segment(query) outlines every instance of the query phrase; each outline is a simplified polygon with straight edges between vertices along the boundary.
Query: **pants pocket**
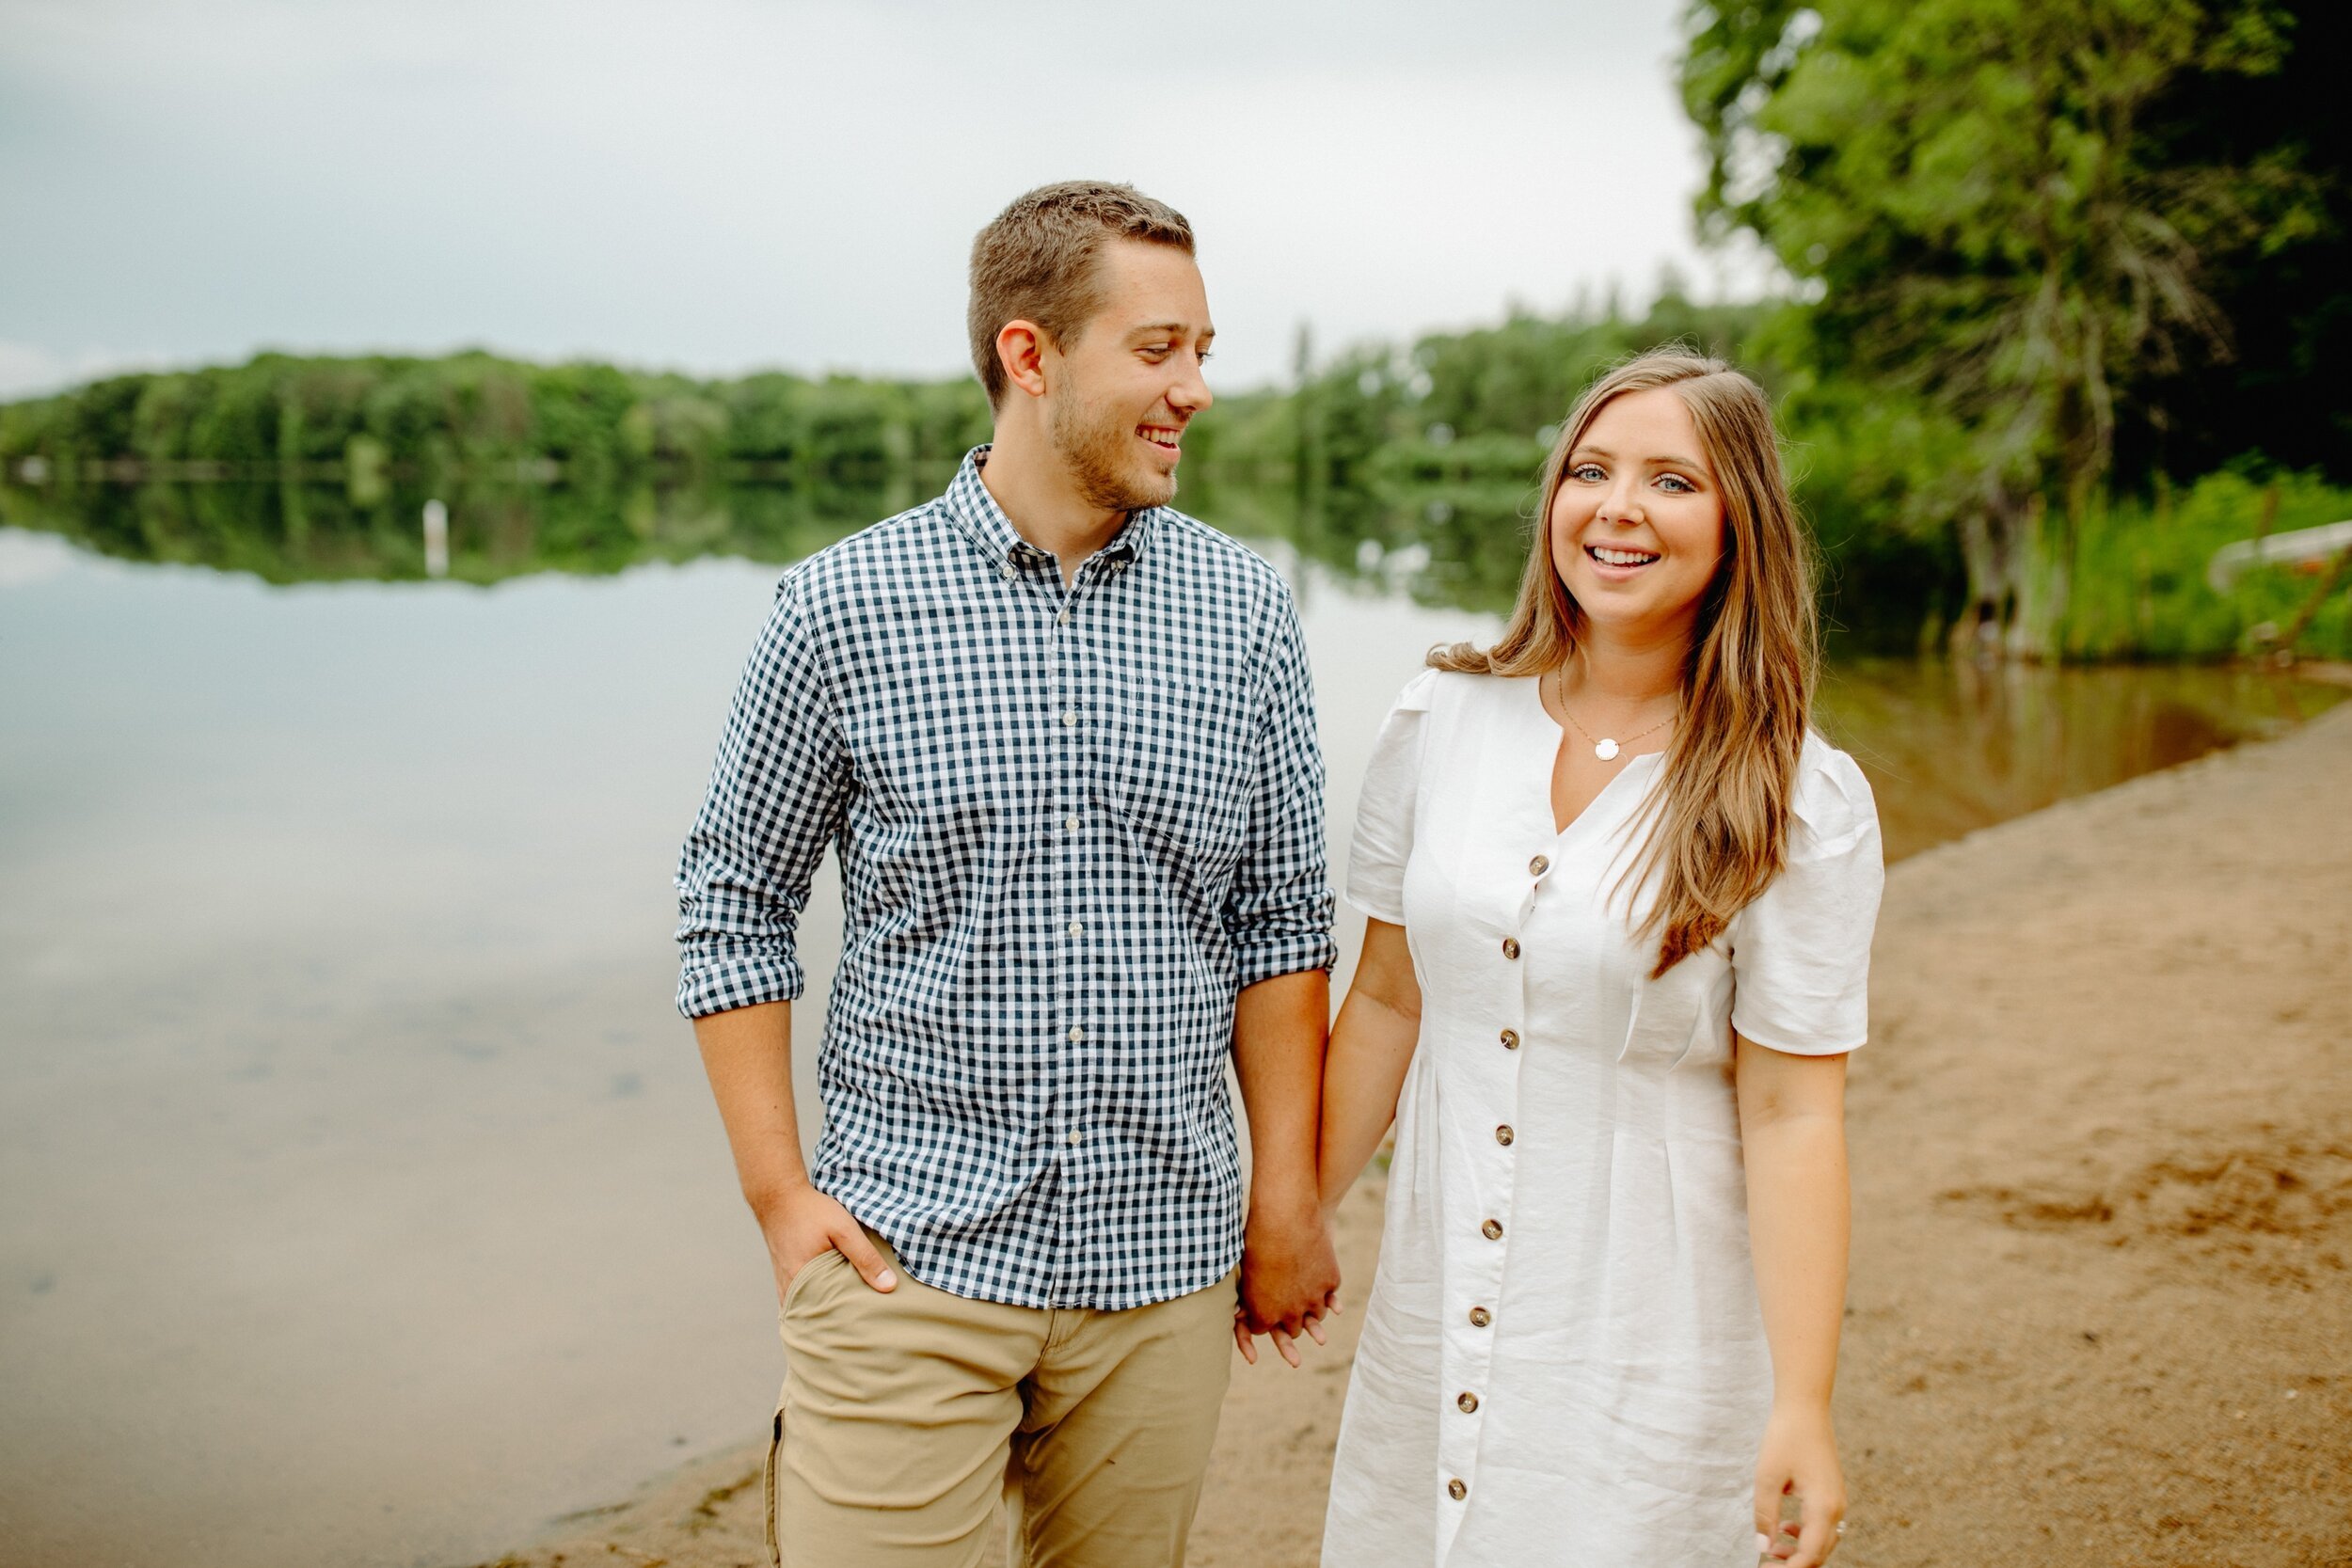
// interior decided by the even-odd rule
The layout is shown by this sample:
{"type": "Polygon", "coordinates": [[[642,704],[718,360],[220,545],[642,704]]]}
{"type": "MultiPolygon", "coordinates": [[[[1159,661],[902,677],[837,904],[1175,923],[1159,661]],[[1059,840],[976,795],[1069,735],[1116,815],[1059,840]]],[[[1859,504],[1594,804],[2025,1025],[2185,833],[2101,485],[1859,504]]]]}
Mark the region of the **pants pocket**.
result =
{"type": "Polygon", "coordinates": [[[784,1413],[780,1394],[779,1406],[772,1418],[771,1434],[765,1460],[763,1480],[765,1501],[764,1537],[769,1568],[782,1568],[780,1544],[777,1528],[778,1468],[783,1439],[784,1413]]]}
{"type": "MultiPolygon", "coordinates": [[[[784,1389],[776,1389],[776,1413],[767,1434],[767,1463],[760,1467],[760,1483],[767,1496],[767,1568],[784,1568],[784,1543],[776,1539],[776,1467],[784,1464],[784,1389]]],[[[832,1265],[850,1263],[836,1248],[828,1248],[793,1271],[793,1283],[784,1288],[784,1300],[776,1304],[776,1326],[784,1329],[784,1320],[818,1275],[832,1265]]]]}

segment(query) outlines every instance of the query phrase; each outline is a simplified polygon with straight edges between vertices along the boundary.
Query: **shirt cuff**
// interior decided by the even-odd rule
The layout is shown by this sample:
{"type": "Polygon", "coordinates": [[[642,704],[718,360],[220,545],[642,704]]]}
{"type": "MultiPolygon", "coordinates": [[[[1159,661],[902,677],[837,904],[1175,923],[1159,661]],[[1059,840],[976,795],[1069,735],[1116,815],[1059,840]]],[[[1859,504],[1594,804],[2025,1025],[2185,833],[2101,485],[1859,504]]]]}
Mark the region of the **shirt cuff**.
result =
{"type": "Polygon", "coordinates": [[[763,1003],[799,1000],[804,990],[804,974],[795,957],[788,952],[747,952],[688,958],[683,962],[675,1001],[680,1013],[691,1020],[763,1003]]]}
{"type": "Polygon", "coordinates": [[[1337,945],[1327,931],[1307,931],[1236,942],[1234,949],[1238,988],[1287,974],[1333,968],[1337,958],[1337,945]]]}

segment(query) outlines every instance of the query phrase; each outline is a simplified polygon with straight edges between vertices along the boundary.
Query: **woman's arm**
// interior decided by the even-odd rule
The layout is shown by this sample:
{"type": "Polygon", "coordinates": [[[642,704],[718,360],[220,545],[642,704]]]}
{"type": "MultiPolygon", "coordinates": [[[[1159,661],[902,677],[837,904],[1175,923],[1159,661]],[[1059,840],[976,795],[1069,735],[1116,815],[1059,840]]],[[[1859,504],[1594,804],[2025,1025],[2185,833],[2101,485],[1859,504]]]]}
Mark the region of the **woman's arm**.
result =
{"type": "Polygon", "coordinates": [[[1746,1175],[1752,1254],[1773,1375],[1773,1399],[1756,1474],[1756,1528],[1793,1568],[1816,1568],[1835,1546],[1845,1502],[1830,1413],[1847,1274],[1850,1217],[1843,1112],[1844,1055],[1806,1056],[1778,1052],[1736,1037],[1736,1086],[1746,1175]],[[1800,1527],[1793,1541],[1781,1534],[1780,1508],[1786,1494],[1801,1501],[1800,1527]]]}
{"type": "Polygon", "coordinates": [[[1373,918],[1367,924],[1361,955],[1347,996],[1334,1026],[1325,1060],[1318,1156],[1318,1179],[1323,1207],[1328,1215],[1359,1177],[1394,1118],[1401,1087],[1418,1040],[1422,1000],[1403,927],[1373,918]]]}

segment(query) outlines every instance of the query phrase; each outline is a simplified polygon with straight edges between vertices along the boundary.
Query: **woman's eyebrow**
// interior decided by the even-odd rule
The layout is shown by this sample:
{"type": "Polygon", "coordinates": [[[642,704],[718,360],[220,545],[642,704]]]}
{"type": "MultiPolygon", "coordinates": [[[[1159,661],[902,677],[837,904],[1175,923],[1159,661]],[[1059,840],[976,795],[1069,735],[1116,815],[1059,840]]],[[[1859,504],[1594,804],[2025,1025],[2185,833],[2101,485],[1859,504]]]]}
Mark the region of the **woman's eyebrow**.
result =
{"type": "MultiPolygon", "coordinates": [[[[1706,467],[1693,459],[1675,454],[1666,454],[1647,459],[1651,467],[1683,468],[1704,473],[1708,472],[1706,467]]],[[[1592,456],[1613,460],[1614,454],[1606,449],[1595,447],[1579,447],[1570,456],[1592,456]]]]}

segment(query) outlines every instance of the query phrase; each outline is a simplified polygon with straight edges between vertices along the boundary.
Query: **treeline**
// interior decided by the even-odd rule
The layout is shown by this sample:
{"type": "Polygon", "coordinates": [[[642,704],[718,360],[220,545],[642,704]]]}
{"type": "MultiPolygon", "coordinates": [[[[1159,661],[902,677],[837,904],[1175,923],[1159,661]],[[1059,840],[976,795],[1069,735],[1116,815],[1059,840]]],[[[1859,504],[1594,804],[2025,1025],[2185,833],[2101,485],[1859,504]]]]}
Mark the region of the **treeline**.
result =
{"type": "Polygon", "coordinates": [[[553,481],[595,489],[651,477],[693,483],[730,478],[817,484],[867,483],[906,467],[951,464],[989,432],[987,402],[976,383],[883,381],[837,376],[815,380],[777,372],[716,382],[585,362],[540,366],[477,352],[433,358],[397,356],[307,357],[263,353],[242,366],[115,376],[55,397],[0,406],[0,456],[21,478],[30,468],[70,483],[84,477],[336,478],[370,493],[395,480],[490,478],[553,481]]]}

